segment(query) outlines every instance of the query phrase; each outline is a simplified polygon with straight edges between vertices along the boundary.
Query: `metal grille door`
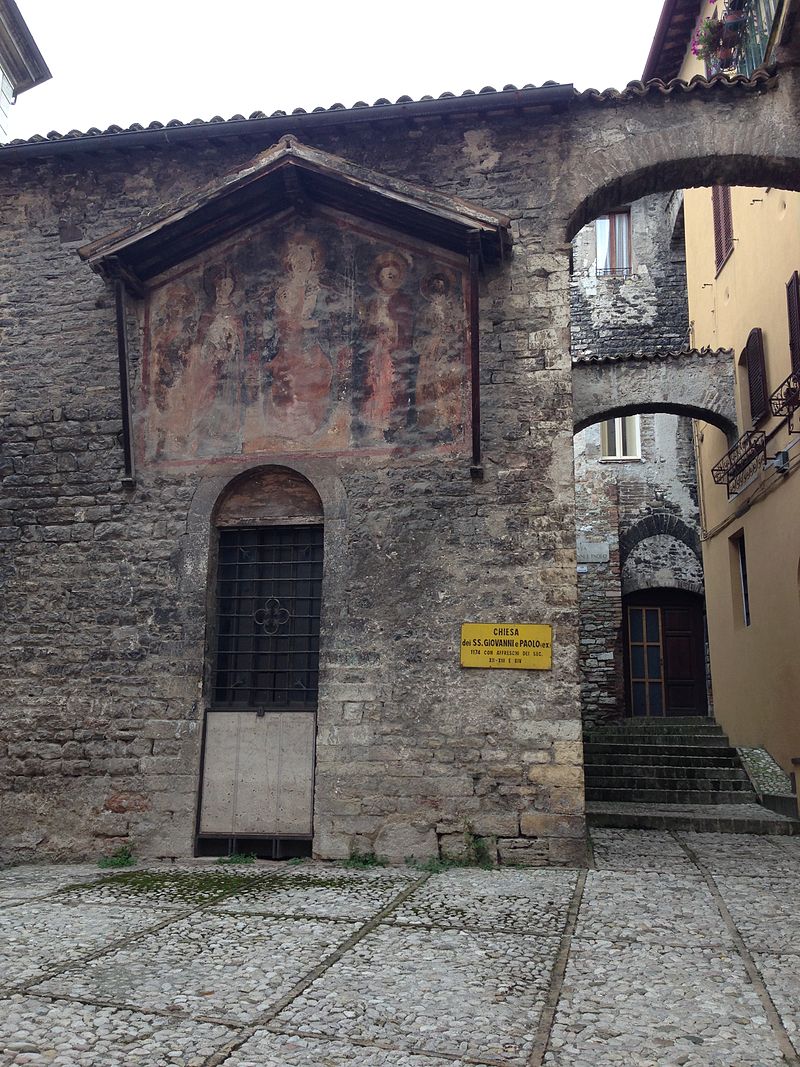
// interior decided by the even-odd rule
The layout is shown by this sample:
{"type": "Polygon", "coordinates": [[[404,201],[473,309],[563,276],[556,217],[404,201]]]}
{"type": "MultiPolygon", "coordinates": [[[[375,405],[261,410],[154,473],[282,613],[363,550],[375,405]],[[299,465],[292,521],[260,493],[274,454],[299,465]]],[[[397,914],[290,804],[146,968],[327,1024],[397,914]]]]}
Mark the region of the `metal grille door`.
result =
{"type": "Polygon", "coordinates": [[[323,526],[317,525],[221,530],[219,543],[216,650],[213,683],[213,706],[218,709],[313,710],[317,707],[321,592],[323,561],[323,526]]]}

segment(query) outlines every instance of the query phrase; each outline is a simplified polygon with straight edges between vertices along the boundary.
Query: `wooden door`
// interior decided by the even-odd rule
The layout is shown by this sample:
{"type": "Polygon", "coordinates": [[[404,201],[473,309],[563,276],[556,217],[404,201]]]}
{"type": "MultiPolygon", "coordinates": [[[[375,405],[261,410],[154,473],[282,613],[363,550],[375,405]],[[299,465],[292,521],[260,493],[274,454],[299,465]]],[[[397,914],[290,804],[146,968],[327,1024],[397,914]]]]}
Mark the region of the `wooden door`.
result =
{"type": "Polygon", "coordinates": [[[625,641],[626,687],[629,713],[638,717],[689,716],[707,714],[703,612],[702,597],[671,590],[650,590],[625,597],[625,641]]]}

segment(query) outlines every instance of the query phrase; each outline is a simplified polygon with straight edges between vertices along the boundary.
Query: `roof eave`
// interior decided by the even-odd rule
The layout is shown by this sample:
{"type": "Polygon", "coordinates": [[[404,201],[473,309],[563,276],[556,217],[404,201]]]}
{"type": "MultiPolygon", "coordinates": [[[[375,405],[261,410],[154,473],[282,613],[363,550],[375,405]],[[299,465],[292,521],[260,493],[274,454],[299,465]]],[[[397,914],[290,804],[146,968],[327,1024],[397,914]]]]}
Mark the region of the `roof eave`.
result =
{"type": "Polygon", "coordinates": [[[661,52],[675,11],[677,0],[664,0],[663,6],[642,76],[642,81],[646,82],[658,76],[657,71],[661,52]]]}
{"type": "Polygon", "coordinates": [[[18,95],[50,79],[52,75],[22,16],[14,0],[0,0],[0,63],[11,81],[14,93],[18,95]]]}
{"type": "Polygon", "coordinates": [[[153,124],[147,128],[90,134],[60,135],[56,138],[0,145],[0,160],[32,156],[40,157],[80,151],[93,151],[178,145],[199,140],[248,137],[268,143],[287,133],[307,136],[310,130],[366,123],[410,121],[457,115],[505,111],[511,112],[545,108],[563,109],[574,101],[574,86],[570,83],[442,97],[436,99],[325,109],[287,114],[277,113],[271,116],[168,125],[153,124]]]}

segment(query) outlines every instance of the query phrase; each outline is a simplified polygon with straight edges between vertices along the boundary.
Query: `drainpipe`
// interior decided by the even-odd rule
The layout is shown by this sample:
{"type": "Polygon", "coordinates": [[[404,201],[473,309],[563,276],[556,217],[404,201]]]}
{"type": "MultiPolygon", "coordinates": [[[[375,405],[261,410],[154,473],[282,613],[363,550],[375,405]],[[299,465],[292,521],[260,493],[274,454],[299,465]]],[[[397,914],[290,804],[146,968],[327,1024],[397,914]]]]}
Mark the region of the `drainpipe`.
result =
{"type": "Polygon", "coordinates": [[[470,469],[471,478],[481,481],[484,473],[482,464],[481,445],[480,373],[479,299],[479,262],[480,234],[471,235],[469,246],[469,316],[471,395],[472,461],[470,469]]]}
{"type": "Polygon", "coordinates": [[[117,279],[114,283],[119,376],[122,423],[122,441],[124,464],[123,486],[127,488],[135,488],[135,476],[132,443],[127,341],[125,289],[122,282],[117,279]]]}

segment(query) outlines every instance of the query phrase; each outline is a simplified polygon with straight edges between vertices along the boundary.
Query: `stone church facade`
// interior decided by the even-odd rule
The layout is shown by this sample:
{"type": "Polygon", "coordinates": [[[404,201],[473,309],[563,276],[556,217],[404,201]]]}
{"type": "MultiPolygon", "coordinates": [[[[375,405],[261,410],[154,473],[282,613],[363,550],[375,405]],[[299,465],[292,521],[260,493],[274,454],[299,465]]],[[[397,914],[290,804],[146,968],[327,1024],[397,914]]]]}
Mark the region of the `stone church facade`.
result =
{"type": "Polygon", "coordinates": [[[729,181],[742,169],[791,184],[797,171],[793,72],[722,86],[718,80],[673,92],[657,83],[599,95],[556,85],[330,111],[37,139],[0,148],[2,500],[2,848],[12,857],[92,855],[125,840],[146,856],[174,857],[243,841],[304,843],[322,858],[373,851],[394,860],[457,849],[472,834],[503,862],[570,863],[583,859],[585,847],[572,447],[573,421],[569,326],[569,241],[587,221],[623,201],[712,177],[729,181]],[[459,665],[463,623],[552,627],[551,670],[473,669],[459,665]],[[278,646],[286,614],[293,642],[278,646]]]}

